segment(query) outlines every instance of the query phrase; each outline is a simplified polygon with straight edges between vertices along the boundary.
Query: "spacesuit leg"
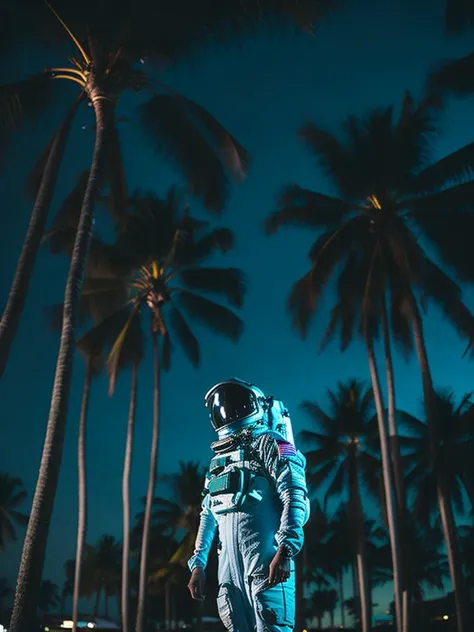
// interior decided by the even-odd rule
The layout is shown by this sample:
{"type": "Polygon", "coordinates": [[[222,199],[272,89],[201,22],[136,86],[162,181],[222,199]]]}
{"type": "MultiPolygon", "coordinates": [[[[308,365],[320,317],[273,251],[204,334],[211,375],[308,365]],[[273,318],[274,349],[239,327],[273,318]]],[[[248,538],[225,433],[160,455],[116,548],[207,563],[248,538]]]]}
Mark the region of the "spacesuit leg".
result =
{"type": "Polygon", "coordinates": [[[219,557],[219,588],[217,600],[218,613],[223,624],[229,632],[255,632],[255,618],[252,605],[247,591],[248,587],[241,563],[238,555],[233,556],[231,561],[229,552],[224,550],[219,557]]]}
{"type": "Polygon", "coordinates": [[[267,588],[259,589],[257,584],[253,597],[257,624],[256,625],[256,632],[292,632],[295,624],[295,574],[293,570],[290,579],[286,582],[267,588]]]}

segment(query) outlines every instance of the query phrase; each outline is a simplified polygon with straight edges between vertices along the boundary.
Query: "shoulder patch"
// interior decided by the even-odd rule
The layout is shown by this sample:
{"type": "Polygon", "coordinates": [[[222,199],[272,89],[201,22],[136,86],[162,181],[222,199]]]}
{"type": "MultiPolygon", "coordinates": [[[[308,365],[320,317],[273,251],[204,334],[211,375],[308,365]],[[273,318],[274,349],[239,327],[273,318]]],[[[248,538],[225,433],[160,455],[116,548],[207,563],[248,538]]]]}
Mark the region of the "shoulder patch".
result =
{"type": "Polygon", "coordinates": [[[295,446],[291,443],[286,441],[277,439],[276,442],[277,443],[279,456],[282,457],[296,456],[296,450],[295,446]]]}

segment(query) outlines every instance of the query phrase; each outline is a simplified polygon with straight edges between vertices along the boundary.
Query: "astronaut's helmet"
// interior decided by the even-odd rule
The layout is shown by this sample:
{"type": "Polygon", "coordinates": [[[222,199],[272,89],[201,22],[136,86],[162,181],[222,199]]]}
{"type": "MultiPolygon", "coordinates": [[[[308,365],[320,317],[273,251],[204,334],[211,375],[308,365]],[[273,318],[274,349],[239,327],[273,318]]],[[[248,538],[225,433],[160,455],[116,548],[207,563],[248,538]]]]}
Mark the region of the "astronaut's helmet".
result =
{"type": "Polygon", "coordinates": [[[217,384],[210,389],[205,396],[205,405],[209,410],[210,420],[220,439],[224,439],[237,432],[258,423],[265,423],[267,419],[266,413],[268,409],[271,398],[267,398],[259,388],[252,384],[236,378],[232,378],[217,384]]]}

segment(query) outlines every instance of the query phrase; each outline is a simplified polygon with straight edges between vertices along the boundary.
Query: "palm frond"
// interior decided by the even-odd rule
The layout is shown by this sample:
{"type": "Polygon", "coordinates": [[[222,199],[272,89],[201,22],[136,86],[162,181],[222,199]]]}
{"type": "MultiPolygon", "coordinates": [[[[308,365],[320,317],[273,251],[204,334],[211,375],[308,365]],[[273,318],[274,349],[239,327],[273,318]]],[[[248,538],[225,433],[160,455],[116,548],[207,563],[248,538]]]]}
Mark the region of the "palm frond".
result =
{"type": "Polygon", "coordinates": [[[184,352],[190,361],[193,367],[197,368],[200,363],[200,349],[198,341],[182,314],[176,307],[177,306],[171,304],[170,309],[169,318],[171,326],[184,352]]]}
{"type": "Polygon", "coordinates": [[[210,329],[229,338],[235,342],[239,340],[243,332],[244,326],[242,320],[229,309],[205,298],[193,293],[185,291],[179,291],[179,301],[192,318],[197,320],[210,329]]]}
{"type": "Polygon", "coordinates": [[[307,336],[308,330],[315,312],[312,296],[313,290],[313,281],[312,270],[295,283],[290,294],[287,307],[293,324],[296,329],[304,340],[307,336]]]}
{"type": "Polygon", "coordinates": [[[341,142],[332,134],[318,127],[312,123],[309,122],[300,128],[299,135],[311,153],[315,156],[326,175],[336,182],[338,189],[342,192],[347,192],[347,180],[346,175],[351,169],[351,161],[347,150],[341,142]]]}
{"type": "Polygon", "coordinates": [[[464,97],[470,95],[474,90],[474,52],[463,57],[442,62],[429,73],[427,84],[427,93],[438,94],[442,96],[450,94],[459,97],[464,97]]]}
{"type": "Polygon", "coordinates": [[[116,382],[118,370],[120,365],[121,356],[125,343],[127,335],[132,326],[134,319],[138,318],[138,316],[141,305],[141,301],[136,301],[131,311],[129,312],[127,320],[123,326],[114,343],[107,359],[107,363],[109,366],[109,395],[113,394],[116,382]]]}
{"type": "Polygon", "coordinates": [[[68,111],[64,119],[54,133],[50,141],[39,157],[29,175],[26,182],[26,193],[33,198],[37,196],[50,153],[57,138],[60,137],[62,141],[58,154],[57,159],[59,163],[62,159],[74,118],[76,114],[77,110],[83,99],[83,94],[81,94],[68,111]]]}
{"type": "Polygon", "coordinates": [[[428,238],[445,264],[452,268],[462,281],[474,281],[474,257],[469,249],[463,247],[466,235],[470,234],[474,227],[474,180],[424,197],[411,202],[409,216],[422,231],[424,236],[428,238]]]}
{"type": "Polygon", "coordinates": [[[214,268],[195,267],[187,269],[180,270],[180,276],[185,285],[192,290],[226,296],[231,305],[238,307],[242,306],[244,296],[246,288],[246,277],[242,271],[236,268],[214,268]]]}
{"type": "Polygon", "coordinates": [[[470,0],[445,0],[445,26],[447,31],[451,33],[458,33],[470,27],[474,24],[474,3],[470,0]]]}
{"type": "Polygon", "coordinates": [[[43,72],[22,81],[10,84],[0,85],[0,132],[4,137],[4,134],[15,130],[27,120],[36,120],[39,114],[50,104],[53,93],[53,84],[49,72],[43,72]]]}
{"type": "Polygon", "coordinates": [[[230,229],[224,228],[216,228],[209,232],[193,244],[191,253],[190,254],[190,259],[193,264],[198,264],[202,262],[217,251],[225,254],[234,247],[235,239],[234,234],[230,229]]]}
{"type": "Polygon", "coordinates": [[[140,110],[140,120],[149,137],[155,144],[158,150],[163,152],[171,158],[184,175],[192,194],[202,198],[207,209],[218,213],[224,206],[229,187],[229,182],[217,149],[213,145],[207,136],[208,130],[202,128],[202,121],[195,120],[195,112],[190,110],[187,100],[180,96],[166,95],[155,95],[152,99],[142,106],[140,110]]]}
{"type": "Polygon", "coordinates": [[[412,180],[406,192],[415,194],[424,193],[438,189],[447,185],[451,185],[459,184],[463,182],[474,175],[474,143],[470,143],[465,146],[455,151],[424,169],[412,180]]]}
{"type": "Polygon", "coordinates": [[[295,185],[289,185],[278,199],[279,210],[272,213],[265,221],[265,227],[267,234],[272,234],[283,225],[301,226],[313,228],[332,228],[337,225],[350,213],[354,211],[354,206],[346,201],[308,190],[295,185]]]}
{"type": "Polygon", "coordinates": [[[106,179],[108,180],[110,187],[109,195],[107,200],[111,215],[116,221],[120,221],[123,217],[127,208],[127,191],[126,178],[120,139],[116,123],[108,126],[107,133],[107,155],[105,161],[105,167],[107,172],[106,179]]]}

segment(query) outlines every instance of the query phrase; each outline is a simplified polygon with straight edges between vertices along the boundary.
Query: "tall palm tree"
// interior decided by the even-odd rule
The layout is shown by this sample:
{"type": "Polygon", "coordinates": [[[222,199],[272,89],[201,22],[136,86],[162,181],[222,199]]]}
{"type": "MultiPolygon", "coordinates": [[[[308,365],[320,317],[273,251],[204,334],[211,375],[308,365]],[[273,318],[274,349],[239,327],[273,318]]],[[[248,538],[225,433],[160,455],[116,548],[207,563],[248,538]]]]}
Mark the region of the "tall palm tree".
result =
{"type": "Polygon", "coordinates": [[[61,603],[60,591],[57,585],[53,582],[49,580],[43,580],[41,584],[40,594],[40,598],[38,606],[39,611],[43,614],[47,613],[59,607],[61,603]]]}
{"type": "Polygon", "coordinates": [[[308,401],[302,402],[302,408],[317,425],[316,431],[309,430],[301,432],[300,437],[304,442],[313,444],[317,447],[307,453],[309,483],[317,488],[327,483],[325,502],[330,498],[348,496],[348,507],[354,530],[358,584],[361,600],[363,632],[370,630],[370,597],[368,589],[368,577],[367,556],[364,531],[364,510],[362,502],[361,486],[374,495],[379,494],[379,475],[380,463],[367,447],[367,442],[374,438],[376,431],[374,420],[374,400],[372,392],[355,379],[345,384],[339,383],[336,392],[328,390],[329,412],[327,412],[316,403],[308,401]]]}
{"type": "Polygon", "coordinates": [[[75,564],[72,611],[73,632],[76,632],[78,616],[78,605],[80,592],[82,563],[87,530],[87,494],[86,471],[86,434],[91,386],[93,377],[99,373],[101,368],[100,361],[101,349],[88,340],[84,338],[77,343],[85,359],[85,374],[80,413],[78,435],[78,521],[75,564]]]}
{"type": "Polygon", "coordinates": [[[403,458],[407,464],[407,485],[414,488],[416,493],[414,505],[418,518],[426,523],[429,518],[439,511],[447,553],[450,574],[456,605],[457,628],[459,632],[466,629],[466,596],[454,511],[461,514],[465,508],[464,494],[466,490],[466,481],[474,475],[472,459],[474,440],[474,408],[470,394],[465,395],[458,404],[451,391],[436,393],[436,404],[437,408],[436,427],[430,419],[431,426],[407,412],[400,412],[401,422],[406,426],[409,436],[403,437],[403,445],[408,451],[403,458]]]}
{"type": "Polygon", "coordinates": [[[28,516],[19,509],[27,497],[27,493],[20,478],[13,477],[5,472],[0,472],[0,550],[4,549],[9,540],[14,541],[17,539],[16,530],[16,526],[26,526],[28,522],[28,516]]]}
{"type": "Polygon", "coordinates": [[[127,216],[114,248],[104,251],[100,265],[116,272],[108,277],[86,279],[83,294],[106,295],[114,302],[117,295],[123,299],[122,305],[107,321],[122,330],[112,347],[109,357],[110,387],[113,391],[120,359],[131,327],[141,328],[144,314],[150,315],[150,330],[153,354],[153,419],[149,477],[140,562],[140,577],[137,619],[137,627],[140,632],[144,614],[147,571],[147,555],[152,506],[154,496],[159,432],[159,405],[161,368],[169,369],[172,332],[194,366],[198,366],[200,359],[199,344],[182,313],[183,309],[210,329],[236,341],[242,333],[242,322],[231,310],[197,293],[214,294],[228,300],[231,305],[237,307],[242,304],[245,282],[240,270],[205,267],[200,265],[217,249],[225,251],[232,246],[232,234],[226,229],[209,230],[208,222],[197,220],[181,210],[180,200],[173,190],[164,201],[150,195],[137,197],[132,201],[133,211],[127,216]]]}
{"type": "Polygon", "coordinates": [[[460,184],[451,185],[453,176],[463,176],[462,163],[449,158],[430,165],[431,142],[437,130],[439,105],[434,99],[425,99],[417,105],[407,92],[397,118],[392,107],[374,109],[362,118],[348,117],[341,126],[341,134],[334,135],[308,122],[299,133],[336,188],[338,197],[333,197],[292,185],[286,188],[280,200],[280,208],[267,219],[267,229],[270,233],[285,224],[304,225],[320,232],[310,251],[310,271],[295,284],[289,300],[289,308],[296,326],[304,337],[319,305],[322,292],[331,276],[338,271],[337,298],[322,343],[322,348],[340,330],[341,349],[348,347],[358,327],[366,345],[377,411],[385,490],[385,499],[395,572],[397,622],[401,621],[400,611],[401,579],[399,570],[397,512],[390,464],[392,460],[398,491],[399,505],[404,503],[395,418],[394,386],[389,332],[405,353],[410,350],[414,340],[419,361],[428,416],[435,415],[433,386],[424,338],[420,301],[431,301],[439,306],[461,335],[471,340],[474,332],[474,318],[462,301],[461,289],[424,251],[418,239],[417,230],[433,245],[442,262],[452,267],[461,280],[472,279],[474,267],[461,257],[457,243],[472,227],[472,215],[466,212],[474,206],[474,181],[468,173],[460,184]],[[389,389],[389,428],[392,446],[390,460],[387,442],[382,398],[374,350],[374,341],[378,336],[381,323],[389,389]]]}

